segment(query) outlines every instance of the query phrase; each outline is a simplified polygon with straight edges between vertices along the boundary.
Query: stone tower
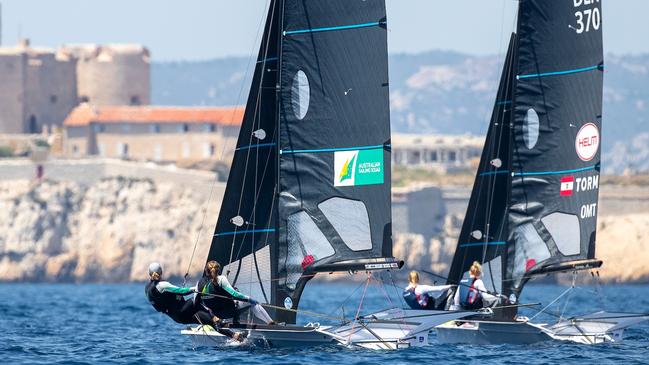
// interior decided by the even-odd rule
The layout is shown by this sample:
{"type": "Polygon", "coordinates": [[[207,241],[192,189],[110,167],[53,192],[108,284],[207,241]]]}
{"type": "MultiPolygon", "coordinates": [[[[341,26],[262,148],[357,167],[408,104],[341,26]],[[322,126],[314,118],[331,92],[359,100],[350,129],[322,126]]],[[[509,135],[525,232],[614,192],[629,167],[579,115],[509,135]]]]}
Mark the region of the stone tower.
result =
{"type": "Polygon", "coordinates": [[[94,105],[150,105],[150,60],[149,51],[141,45],[73,45],[61,47],[64,51],[73,55],[77,60],[77,90],[80,102],[87,102],[94,105]]]}

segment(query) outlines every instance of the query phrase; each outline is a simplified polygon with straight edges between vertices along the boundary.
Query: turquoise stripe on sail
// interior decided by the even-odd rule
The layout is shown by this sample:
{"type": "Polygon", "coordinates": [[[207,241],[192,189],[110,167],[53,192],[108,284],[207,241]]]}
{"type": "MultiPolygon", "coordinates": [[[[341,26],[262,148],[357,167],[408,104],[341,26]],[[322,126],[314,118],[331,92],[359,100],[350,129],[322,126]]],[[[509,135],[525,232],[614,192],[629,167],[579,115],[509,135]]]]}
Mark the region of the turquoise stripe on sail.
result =
{"type": "Polygon", "coordinates": [[[321,32],[329,31],[342,30],[355,29],[369,27],[378,26],[382,24],[381,22],[371,22],[359,24],[338,26],[307,29],[287,31],[284,31],[283,35],[290,35],[321,32]]]}
{"type": "Polygon", "coordinates": [[[346,151],[363,150],[384,148],[385,147],[390,147],[390,145],[389,144],[385,145],[361,146],[351,147],[333,148],[313,149],[289,150],[280,150],[280,154],[287,154],[308,153],[322,153],[327,152],[346,151]]]}
{"type": "Polygon", "coordinates": [[[541,78],[539,77],[555,76],[572,74],[590,71],[601,69],[599,70],[603,70],[605,65],[596,65],[594,66],[562,71],[559,71],[542,73],[523,75],[518,75],[516,79],[541,78]]]}
{"type": "Polygon", "coordinates": [[[224,236],[252,233],[264,233],[275,232],[275,229],[258,229],[256,230],[243,230],[227,232],[223,232],[214,234],[215,237],[224,236]]]}
{"type": "Polygon", "coordinates": [[[594,170],[596,169],[597,165],[593,165],[595,166],[592,166],[581,168],[566,170],[552,171],[530,172],[515,172],[513,177],[526,176],[550,175],[566,174],[594,170]]]}
{"type": "Polygon", "coordinates": [[[264,143],[260,144],[254,144],[240,147],[235,149],[237,151],[251,149],[258,148],[271,147],[277,145],[274,143],[264,143]]]}

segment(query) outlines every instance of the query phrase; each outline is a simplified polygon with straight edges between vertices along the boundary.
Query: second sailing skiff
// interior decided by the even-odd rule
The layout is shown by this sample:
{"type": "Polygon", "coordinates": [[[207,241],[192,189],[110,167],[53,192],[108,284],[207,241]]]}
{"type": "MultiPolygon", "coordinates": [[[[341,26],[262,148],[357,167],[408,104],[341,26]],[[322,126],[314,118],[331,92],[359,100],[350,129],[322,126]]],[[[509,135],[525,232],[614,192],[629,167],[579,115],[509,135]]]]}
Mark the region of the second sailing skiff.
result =
{"type": "MultiPolygon", "coordinates": [[[[468,268],[474,260],[483,264],[483,280],[489,291],[500,294],[510,305],[518,302],[526,282],[536,277],[565,272],[595,270],[603,264],[595,256],[599,178],[603,83],[603,61],[601,1],[521,0],[519,4],[517,32],[512,36],[486,141],[460,237],[449,275],[448,284],[459,284],[461,279],[468,279],[468,268]]],[[[531,343],[553,339],[585,343],[595,343],[619,341],[625,328],[649,318],[646,314],[600,312],[576,317],[560,317],[555,324],[536,324],[517,314],[517,306],[504,306],[488,318],[474,317],[467,322],[445,324],[437,328],[438,340],[448,343],[531,343]]]]}

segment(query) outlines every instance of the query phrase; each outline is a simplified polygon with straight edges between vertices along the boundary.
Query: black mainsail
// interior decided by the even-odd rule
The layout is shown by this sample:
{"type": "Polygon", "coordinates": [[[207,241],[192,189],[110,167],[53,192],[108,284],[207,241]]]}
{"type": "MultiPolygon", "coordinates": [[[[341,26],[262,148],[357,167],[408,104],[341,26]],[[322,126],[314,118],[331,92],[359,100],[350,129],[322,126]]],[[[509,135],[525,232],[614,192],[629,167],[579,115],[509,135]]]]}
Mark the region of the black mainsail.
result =
{"type": "MultiPolygon", "coordinates": [[[[234,159],[208,259],[215,259],[225,265],[225,273],[240,289],[265,302],[296,310],[305,283],[318,272],[394,268],[399,265],[392,257],[390,199],[390,144],[386,17],[384,0],[351,1],[345,0],[277,0],[272,2],[234,159]]],[[[295,323],[295,312],[277,310],[274,314],[275,320],[295,323]]]]}
{"type": "MultiPolygon", "coordinates": [[[[603,55],[600,1],[572,1],[520,0],[515,50],[508,53],[515,58],[510,71],[513,88],[512,98],[503,101],[511,104],[511,135],[502,150],[511,154],[494,154],[492,146],[503,142],[494,141],[495,135],[503,136],[507,133],[497,133],[492,121],[476,182],[448,282],[458,283],[474,259],[487,264],[485,284],[492,278],[491,290],[504,294],[516,301],[526,281],[536,275],[599,266],[602,262],[594,259],[600,163],[600,139],[603,86],[603,55]],[[498,157],[502,162],[502,166],[486,165],[498,157]],[[500,288],[492,282],[501,280],[500,288]],[[488,196],[503,200],[498,202],[488,196]],[[497,180],[496,176],[507,177],[497,180]],[[482,189],[489,191],[481,194],[482,189]]],[[[495,116],[500,106],[496,105],[495,116]]]]}

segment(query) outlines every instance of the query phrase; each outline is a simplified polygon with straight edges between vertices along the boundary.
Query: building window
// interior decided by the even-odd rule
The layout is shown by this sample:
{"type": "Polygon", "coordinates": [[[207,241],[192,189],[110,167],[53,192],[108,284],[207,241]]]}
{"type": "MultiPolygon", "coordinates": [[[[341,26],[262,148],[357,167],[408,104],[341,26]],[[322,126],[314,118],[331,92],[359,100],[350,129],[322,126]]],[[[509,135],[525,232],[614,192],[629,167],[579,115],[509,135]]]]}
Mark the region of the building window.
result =
{"type": "Polygon", "coordinates": [[[119,142],[117,145],[117,151],[118,157],[123,158],[128,158],[128,144],[119,142]]]}
{"type": "Polygon", "coordinates": [[[154,148],[154,155],[153,157],[154,161],[161,161],[163,152],[162,147],[160,144],[156,144],[154,148]]]}
{"type": "Polygon", "coordinates": [[[437,162],[438,160],[438,155],[437,151],[430,151],[429,154],[429,161],[433,162],[437,162]]]}
{"type": "Polygon", "coordinates": [[[126,123],[125,122],[122,126],[122,131],[125,133],[129,133],[130,131],[130,124],[126,123]]]}
{"type": "Polygon", "coordinates": [[[50,103],[54,104],[57,103],[58,100],[57,95],[50,95],[50,103]]]}
{"type": "Polygon", "coordinates": [[[189,158],[191,152],[189,143],[185,142],[182,145],[182,157],[185,158],[189,158]]]}
{"type": "Polygon", "coordinates": [[[406,162],[410,165],[420,164],[421,162],[421,155],[420,151],[411,151],[408,156],[408,161],[406,162]]]}
{"type": "Polygon", "coordinates": [[[139,105],[141,104],[140,99],[140,97],[136,95],[130,97],[130,105],[139,105]]]}
{"type": "Polygon", "coordinates": [[[204,127],[204,131],[207,132],[211,133],[216,132],[216,125],[212,124],[205,124],[204,127]]]}
{"type": "Polygon", "coordinates": [[[186,123],[185,123],[178,126],[178,132],[181,133],[187,133],[189,130],[189,125],[186,123]]]}
{"type": "Polygon", "coordinates": [[[101,124],[95,124],[94,127],[95,133],[101,133],[105,132],[105,125],[101,124]]]}
{"type": "Polygon", "coordinates": [[[34,134],[38,133],[38,123],[35,115],[31,115],[29,119],[29,133],[34,134]]]}
{"type": "Polygon", "coordinates": [[[81,95],[79,99],[80,103],[88,103],[89,101],[89,97],[84,95],[81,95]]]}
{"type": "Polygon", "coordinates": [[[215,146],[213,143],[205,142],[203,145],[203,158],[209,158],[214,156],[215,154],[215,146]]]}
{"type": "Polygon", "coordinates": [[[153,133],[160,133],[160,125],[158,124],[153,124],[151,125],[150,126],[150,132],[153,133]]]}
{"type": "Polygon", "coordinates": [[[457,152],[455,151],[449,151],[448,154],[448,160],[452,162],[455,162],[457,159],[457,152]]]}
{"type": "Polygon", "coordinates": [[[75,145],[72,145],[72,152],[74,156],[77,156],[78,154],[78,147],[75,143],[75,145]]]}

